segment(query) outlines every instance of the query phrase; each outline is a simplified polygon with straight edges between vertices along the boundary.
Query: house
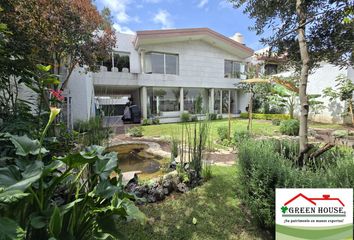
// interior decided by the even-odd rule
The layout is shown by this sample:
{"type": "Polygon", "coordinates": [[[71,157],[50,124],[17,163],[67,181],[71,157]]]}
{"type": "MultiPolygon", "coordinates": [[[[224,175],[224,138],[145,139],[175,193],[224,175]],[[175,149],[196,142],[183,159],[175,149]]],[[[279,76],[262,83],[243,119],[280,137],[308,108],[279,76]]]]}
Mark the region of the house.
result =
{"type": "MultiPolygon", "coordinates": [[[[342,116],[348,106],[346,106],[345,102],[335,99],[331,101],[328,97],[323,96],[323,90],[328,87],[332,88],[336,88],[337,83],[336,78],[341,75],[346,76],[354,82],[354,71],[352,67],[346,68],[336,66],[327,62],[321,62],[317,68],[310,72],[308,79],[307,95],[319,96],[315,100],[322,103],[319,110],[310,107],[309,119],[316,122],[329,123],[351,123],[351,120],[349,116],[342,116]]],[[[286,77],[293,76],[295,72],[283,67],[286,62],[286,55],[276,56],[273,54],[269,54],[269,48],[265,48],[255,52],[255,53],[249,60],[250,64],[259,65],[258,70],[261,75],[273,75],[281,77],[286,77]]],[[[300,115],[298,107],[295,112],[295,115],[300,115]]]]}
{"type": "Polygon", "coordinates": [[[181,113],[188,112],[192,114],[213,113],[224,116],[230,115],[235,116],[246,111],[247,101],[247,94],[235,87],[240,80],[245,78],[244,71],[247,64],[247,59],[253,55],[253,50],[243,44],[243,35],[237,34],[232,38],[226,37],[208,28],[192,28],[188,29],[158,30],[139,31],[134,35],[117,33],[117,45],[113,50],[112,55],[99,64],[99,72],[88,72],[81,68],[74,69],[66,94],[72,114],[71,121],[86,120],[95,115],[100,111],[118,121],[123,114],[125,104],[130,100],[141,109],[142,118],[158,117],[162,123],[179,121],[181,113]]]}

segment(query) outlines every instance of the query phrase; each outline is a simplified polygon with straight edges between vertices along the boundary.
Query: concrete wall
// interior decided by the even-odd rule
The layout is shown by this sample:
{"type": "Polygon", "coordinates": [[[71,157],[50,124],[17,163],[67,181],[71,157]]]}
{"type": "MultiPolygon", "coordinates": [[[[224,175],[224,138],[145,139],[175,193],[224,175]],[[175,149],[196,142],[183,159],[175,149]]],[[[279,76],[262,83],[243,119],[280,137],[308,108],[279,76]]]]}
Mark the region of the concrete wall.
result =
{"type": "Polygon", "coordinates": [[[119,33],[116,33],[117,38],[117,42],[115,47],[114,50],[120,52],[129,53],[130,59],[130,72],[133,73],[139,73],[141,72],[140,65],[140,60],[138,52],[136,51],[134,47],[133,42],[135,39],[135,35],[119,33]]]}
{"type": "Polygon", "coordinates": [[[73,72],[71,76],[70,80],[68,84],[69,94],[72,100],[72,104],[71,108],[72,110],[73,122],[80,120],[87,120],[94,116],[94,93],[92,77],[92,73],[88,72],[81,68],[76,68],[73,72]]]}
{"type": "MultiPolygon", "coordinates": [[[[335,83],[336,77],[342,74],[347,76],[347,69],[341,69],[338,67],[328,63],[322,63],[320,68],[316,69],[313,73],[309,75],[308,94],[323,94],[323,90],[328,87],[335,88],[336,82],[335,83]]],[[[344,102],[337,100],[331,101],[326,97],[321,97],[317,99],[324,102],[324,108],[320,114],[316,114],[312,113],[310,115],[310,119],[316,121],[320,122],[337,123],[343,123],[343,117],[341,116],[344,111],[344,102]]]]}
{"type": "MultiPolygon", "coordinates": [[[[179,54],[179,75],[161,74],[140,74],[113,72],[103,72],[93,73],[94,85],[103,85],[107,86],[111,85],[134,86],[149,86],[172,87],[188,87],[221,88],[234,88],[240,79],[234,79],[224,78],[224,60],[245,61],[237,56],[229,53],[203,41],[189,41],[185,42],[168,43],[155,45],[141,46],[147,52],[152,51],[179,54]]],[[[130,56],[136,56],[131,59],[131,64],[137,64],[136,70],[141,70],[139,61],[136,61],[137,52],[129,46],[123,43],[124,39],[121,39],[122,45],[118,50],[123,51],[132,51],[130,56]]],[[[241,71],[244,70],[242,66],[241,71]]]]}

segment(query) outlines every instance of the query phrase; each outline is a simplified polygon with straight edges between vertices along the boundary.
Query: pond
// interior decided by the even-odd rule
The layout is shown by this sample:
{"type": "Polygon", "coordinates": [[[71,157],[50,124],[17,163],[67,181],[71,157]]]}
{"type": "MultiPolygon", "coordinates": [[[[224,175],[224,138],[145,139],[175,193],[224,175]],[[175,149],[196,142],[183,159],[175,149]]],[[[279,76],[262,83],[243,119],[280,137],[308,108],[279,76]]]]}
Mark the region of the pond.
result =
{"type": "Polygon", "coordinates": [[[139,175],[139,179],[148,179],[156,177],[164,174],[165,170],[168,165],[169,160],[157,155],[151,153],[146,151],[149,146],[146,144],[132,144],[124,144],[110,147],[107,151],[114,151],[118,153],[118,159],[119,167],[123,172],[138,171],[142,171],[139,175]]]}

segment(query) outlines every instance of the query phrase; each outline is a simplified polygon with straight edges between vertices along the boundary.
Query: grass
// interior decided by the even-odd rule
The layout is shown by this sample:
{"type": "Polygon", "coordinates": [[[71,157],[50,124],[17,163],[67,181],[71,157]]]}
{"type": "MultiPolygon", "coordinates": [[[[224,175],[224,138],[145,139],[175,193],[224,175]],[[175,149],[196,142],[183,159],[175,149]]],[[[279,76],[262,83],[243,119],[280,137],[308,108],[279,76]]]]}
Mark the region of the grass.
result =
{"type": "Polygon", "coordinates": [[[200,239],[204,240],[215,239],[265,239],[265,237],[252,222],[242,208],[239,201],[235,195],[236,189],[235,179],[236,175],[236,166],[230,167],[212,166],[213,176],[208,182],[184,194],[176,195],[174,198],[170,197],[162,202],[155,204],[149,204],[140,208],[150,220],[146,225],[142,225],[132,222],[121,226],[122,232],[126,234],[128,239],[140,240],[151,239],[171,240],[176,239],[190,239],[195,240],[200,239]],[[197,220],[197,224],[193,224],[193,217],[197,220]]]}
{"type": "MultiPolygon", "coordinates": [[[[143,126],[143,132],[144,136],[155,137],[164,137],[168,138],[174,136],[177,138],[181,138],[180,134],[182,123],[172,123],[170,124],[153,125],[147,126],[143,126]]],[[[256,135],[267,135],[265,136],[279,135],[279,126],[272,125],[271,121],[265,120],[252,120],[252,132],[256,135]]],[[[210,122],[210,135],[211,139],[216,140],[218,139],[217,130],[218,126],[228,126],[228,122],[226,118],[222,120],[215,120],[210,122]]],[[[234,131],[243,131],[247,130],[248,119],[232,119],[231,124],[231,136],[234,131]]],[[[310,122],[310,128],[314,128],[333,129],[335,130],[340,129],[346,129],[345,126],[338,124],[334,124],[318,123],[310,122]]],[[[192,122],[188,124],[193,124],[192,122]]]]}
{"type": "MultiPolygon", "coordinates": [[[[171,124],[167,124],[144,126],[143,128],[143,132],[145,136],[149,136],[154,137],[159,136],[159,137],[163,136],[167,137],[172,136],[180,137],[180,131],[183,123],[173,123],[171,124]]],[[[274,132],[279,130],[279,126],[272,125],[271,121],[261,120],[253,120],[252,132],[258,135],[273,135],[278,133],[274,132]]],[[[211,132],[210,138],[215,140],[218,138],[217,131],[218,126],[228,126],[228,122],[226,118],[222,120],[215,120],[210,122],[211,132]]],[[[247,129],[248,119],[232,119],[231,124],[231,135],[235,130],[240,131],[247,129]]],[[[192,122],[187,124],[193,124],[192,122]]]]}

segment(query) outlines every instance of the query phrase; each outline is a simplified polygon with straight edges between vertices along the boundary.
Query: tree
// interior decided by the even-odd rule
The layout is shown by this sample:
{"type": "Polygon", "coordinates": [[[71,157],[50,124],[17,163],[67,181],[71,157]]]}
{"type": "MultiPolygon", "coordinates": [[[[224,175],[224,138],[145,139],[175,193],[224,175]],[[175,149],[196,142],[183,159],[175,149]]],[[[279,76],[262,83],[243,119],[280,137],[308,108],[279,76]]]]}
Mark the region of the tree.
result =
{"type": "Polygon", "coordinates": [[[265,30],[272,31],[273,34],[267,38],[263,38],[262,42],[269,45],[279,52],[286,52],[289,64],[300,72],[299,88],[300,108],[300,129],[299,133],[300,137],[299,142],[300,148],[298,161],[302,166],[311,147],[308,143],[308,122],[309,106],[308,97],[306,93],[309,73],[320,61],[326,60],[334,64],[351,65],[353,58],[353,47],[352,43],[353,29],[351,24],[345,19],[348,18],[348,12],[352,13],[354,6],[349,0],[336,0],[314,1],[296,0],[292,1],[280,0],[269,1],[265,4],[264,0],[255,0],[251,1],[243,0],[229,0],[234,6],[238,8],[244,5],[244,13],[248,14],[251,18],[255,19],[255,25],[251,29],[255,30],[258,35],[262,34],[265,30]]]}
{"type": "Polygon", "coordinates": [[[347,109],[347,112],[344,114],[350,114],[352,123],[354,125],[353,101],[354,88],[354,84],[351,79],[350,79],[343,75],[339,75],[336,80],[337,84],[336,85],[336,89],[331,88],[329,87],[323,90],[323,94],[328,97],[329,97],[330,101],[333,101],[335,99],[340,99],[341,101],[345,101],[347,109]]]}
{"type": "Polygon", "coordinates": [[[29,54],[28,54],[34,63],[42,63],[49,64],[54,66],[53,70],[55,74],[64,76],[63,81],[62,88],[66,88],[72,72],[76,66],[87,66],[92,69],[97,62],[102,58],[108,55],[116,40],[113,30],[109,26],[109,24],[103,24],[109,19],[107,11],[103,19],[90,0],[61,0],[57,1],[45,0],[5,0],[1,3],[5,9],[3,18],[8,25],[11,32],[15,32],[19,35],[25,36],[24,42],[26,43],[29,54]],[[61,71],[66,69],[66,73],[61,71]]]}

